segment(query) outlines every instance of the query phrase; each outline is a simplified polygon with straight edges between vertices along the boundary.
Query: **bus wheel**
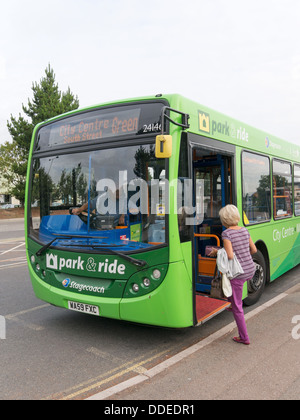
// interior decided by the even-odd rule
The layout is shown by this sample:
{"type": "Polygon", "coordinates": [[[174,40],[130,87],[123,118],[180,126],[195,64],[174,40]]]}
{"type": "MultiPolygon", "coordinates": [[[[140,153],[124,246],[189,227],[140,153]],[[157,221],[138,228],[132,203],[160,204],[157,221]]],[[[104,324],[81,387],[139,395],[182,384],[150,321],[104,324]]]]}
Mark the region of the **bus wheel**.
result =
{"type": "Polygon", "coordinates": [[[260,298],[264,290],[266,282],[266,265],[264,257],[262,253],[258,250],[256,254],[253,255],[253,259],[256,269],[255,273],[252,279],[248,281],[248,297],[244,299],[244,303],[246,306],[250,306],[256,303],[260,298]]]}

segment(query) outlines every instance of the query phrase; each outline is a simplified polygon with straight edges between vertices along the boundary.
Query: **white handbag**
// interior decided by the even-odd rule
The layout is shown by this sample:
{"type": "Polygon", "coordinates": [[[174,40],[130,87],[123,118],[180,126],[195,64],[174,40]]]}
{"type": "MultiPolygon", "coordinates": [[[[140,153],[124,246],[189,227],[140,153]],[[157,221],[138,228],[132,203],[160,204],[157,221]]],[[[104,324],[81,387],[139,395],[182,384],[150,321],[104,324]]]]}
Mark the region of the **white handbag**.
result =
{"type": "Polygon", "coordinates": [[[230,281],[227,276],[227,275],[223,273],[222,276],[222,289],[225,296],[225,297],[229,298],[228,297],[232,296],[232,289],[230,281]]]}

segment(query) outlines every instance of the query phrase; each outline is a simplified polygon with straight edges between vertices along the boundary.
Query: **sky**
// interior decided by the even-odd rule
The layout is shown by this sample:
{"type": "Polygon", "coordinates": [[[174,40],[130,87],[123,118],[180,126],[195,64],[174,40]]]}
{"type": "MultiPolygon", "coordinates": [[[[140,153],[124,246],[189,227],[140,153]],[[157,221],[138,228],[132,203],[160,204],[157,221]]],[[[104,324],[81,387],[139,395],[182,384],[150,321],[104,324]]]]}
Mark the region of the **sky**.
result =
{"type": "Polygon", "coordinates": [[[300,0],[294,0],[75,0],[0,0],[0,144],[11,139],[7,129],[7,122],[12,114],[16,118],[22,111],[22,104],[27,105],[28,99],[32,99],[32,83],[40,81],[49,62],[54,71],[59,89],[65,92],[69,86],[72,93],[78,96],[81,107],[99,104],[109,101],[165,93],[178,93],[197,102],[269,133],[300,145],[300,0]]]}

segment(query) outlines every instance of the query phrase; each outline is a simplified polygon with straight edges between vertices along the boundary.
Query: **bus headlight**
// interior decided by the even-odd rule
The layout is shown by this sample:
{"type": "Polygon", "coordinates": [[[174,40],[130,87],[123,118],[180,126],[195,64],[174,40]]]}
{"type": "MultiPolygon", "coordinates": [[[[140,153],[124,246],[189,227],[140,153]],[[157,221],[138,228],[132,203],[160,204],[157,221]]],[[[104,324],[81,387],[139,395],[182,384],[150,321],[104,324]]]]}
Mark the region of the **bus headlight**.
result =
{"type": "Polygon", "coordinates": [[[138,292],[139,290],[139,285],[135,283],[132,285],[132,289],[134,292],[138,292]]]}
{"type": "Polygon", "coordinates": [[[152,275],[154,279],[159,280],[161,276],[161,274],[160,270],[156,269],[154,269],[152,275]]]}
{"type": "Polygon", "coordinates": [[[144,278],[143,281],[143,283],[145,287],[149,287],[151,283],[150,279],[148,278],[144,278]]]}
{"type": "Polygon", "coordinates": [[[168,263],[164,264],[156,265],[138,271],[131,276],[128,280],[124,290],[123,295],[124,299],[131,298],[139,298],[148,295],[149,300],[152,296],[152,292],[158,288],[161,284],[165,278],[168,270],[168,263]]]}

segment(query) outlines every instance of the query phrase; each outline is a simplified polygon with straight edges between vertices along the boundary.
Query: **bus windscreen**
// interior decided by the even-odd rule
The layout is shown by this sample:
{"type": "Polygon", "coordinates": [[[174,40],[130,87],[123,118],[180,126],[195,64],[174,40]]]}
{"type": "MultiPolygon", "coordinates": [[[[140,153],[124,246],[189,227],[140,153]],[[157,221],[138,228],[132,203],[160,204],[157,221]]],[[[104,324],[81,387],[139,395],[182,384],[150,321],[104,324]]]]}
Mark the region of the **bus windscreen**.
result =
{"type": "Polygon", "coordinates": [[[155,245],[162,245],[166,242],[165,227],[165,186],[166,160],[155,158],[154,145],[148,144],[105,149],[96,151],[77,153],[72,153],[36,158],[33,162],[33,171],[31,195],[31,218],[30,235],[45,245],[55,238],[61,238],[59,246],[67,248],[74,247],[85,248],[114,247],[114,249],[133,250],[155,245]]]}

